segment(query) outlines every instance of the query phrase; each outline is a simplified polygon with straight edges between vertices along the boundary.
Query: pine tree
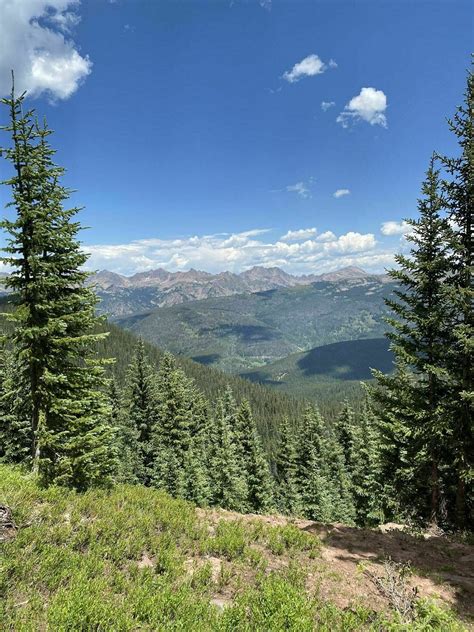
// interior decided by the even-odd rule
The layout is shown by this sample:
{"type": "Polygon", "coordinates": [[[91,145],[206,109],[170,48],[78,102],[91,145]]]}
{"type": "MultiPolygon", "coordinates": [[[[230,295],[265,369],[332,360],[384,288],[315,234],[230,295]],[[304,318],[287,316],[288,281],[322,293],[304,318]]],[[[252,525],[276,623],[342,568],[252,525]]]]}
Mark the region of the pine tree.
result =
{"type": "Polygon", "coordinates": [[[330,433],[326,440],[325,450],[327,461],[327,468],[329,484],[329,491],[331,499],[331,520],[350,524],[354,523],[356,515],[352,492],[352,482],[350,472],[345,459],[343,447],[339,443],[335,434],[330,433]]]}
{"type": "Polygon", "coordinates": [[[452,323],[450,339],[446,348],[446,357],[450,380],[450,413],[449,442],[456,472],[455,519],[458,528],[464,528],[472,508],[467,505],[474,502],[472,487],[474,476],[474,435],[472,417],[474,397],[473,392],[474,319],[473,300],[473,250],[474,168],[474,76],[472,68],[468,73],[464,104],[457,111],[449,126],[459,142],[460,156],[453,158],[441,157],[442,163],[451,180],[442,183],[453,228],[451,268],[448,283],[449,298],[456,315],[452,323]]]}
{"type": "Polygon", "coordinates": [[[237,415],[237,425],[241,455],[243,460],[248,493],[247,498],[248,507],[253,511],[260,513],[270,512],[274,508],[273,491],[273,479],[263,449],[248,400],[244,400],[239,407],[237,415]]]}
{"type": "Polygon", "coordinates": [[[34,466],[44,484],[56,483],[82,489],[95,485],[107,485],[112,481],[117,462],[114,447],[115,439],[113,429],[109,424],[104,367],[93,357],[97,343],[105,334],[94,334],[97,321],[95,314],[96,297],[92,289],[85,284],[88,274],[82,270],[87,258],[77,238],[81,225],[74,219],[79,209],[62,207],[71,193],[59,183],[64,171],[53,163],[54,151],[47,140],[51,132],[45,123],[41,126],[35,121],[32,111],[22,112],[24,96],[16,97],[13,89],[11,97],[1,100],[10,110],[10,124],[3,128],[11,135],[13,145],[0,151],[14,168],[14,173],[5,183],[13,189],[13,201],[9,204],[17,211],[14,220],[3,219],[1,226],[9,235],[3,263],[14,268],[6,283],[15,295],[16,309],[12,316],[15,326],[12,341],[21,374],[20,382],[28,381],[31,405],[31,450],[34,466]]]}
{"type": "Polygon", "coordinates": [[[29,461],[31,456],[31,446],[32,442],[28,391],[18,383],[18,377],[12,352],[4,348],[0,354],[0,457],[8,462],[19,463],[25,463],[29,461]]]}
{"type": "Polygon", "coordinates": [[[246,511],[246,499],[248,495],[248,491],[242,466],[242,459],[239,453],[239,444],[234,433],[237,411],[231,389],[227,389],[224,393],[216,402],[212,435],[210,461],[210,468],[213,504],[230,510],[241,511],[246,511]]]}
{"type": "Polygon", "coordinates": [[[355,418],[355,414],[353,409],[347,400],[346,400],[341,411],[336,420],[335,425],[335,430],[336,438],[343,451],[344,459],[347,467],[350,471],[351,465],[351,457],[354,438],[355,418]]]}
{"type": "MultiPolygon", "coordinates": [[[[399,283],[400,289],[395,291],[396,298],[386,301],[394,316],[387,320],[393,329],[387,334],[391,341],[391,347],[399,361],[414,373],[415,379],[400,382],[399,375],[384,379],[384,387],[398,393],[398,398],[403,397],[399,390],[401,382],[412,391],[407,396],[411,403],[409,436],[412,442],[410,449],[416,464],[416,474],[423,481],[424,489],[420,489],[420,496],[417,502],[420,515],[426,514],[427,501],[429,496],[431,521],[438,522],[440,506],[440,464],[443,447],[447,437],[447,426],[445,404],[446,381],[445,358],[452,312],[446,295],[445,280],[450,268],[448,252],[450,236],[450,229],[447,219],[441,216],[444,205],[440,192],[439,173],[432,158],[422,190],[422,196],[418,203],[419,219],[406,221],[412,229],[406,238],[412,246],[409,256],[397,255],[398,268],[389,272],[390,276],[399,283]]],[[[408,468],[414,472],[413,463],[408,463],[408,468]]]]}
{"type": "Polygon", "coordinates": [[[333,517],[333,508],[332,501],[334,497],[334,490],[330,480],[323,424],[319,411],[314,406],[308,406],[303,417],[303,424],[298,453],[298,477],[304,515],[308,518],[319,521],[330,521],[333,517]]]}
{"type": "Polygon", "coordinates": [[[157,404],[156,387],[152,369],[147,359],[143,341],[139,339],[136,345],[135,352],[129,367],[126,380],[127,388],[125,398],[123,427],[128,435],[131,458],[136,464],[136,470],[135,474],[139,482],[148,485],[153,475],[155,454],[154,455],[153,434],[157,419],[157,404]]]}
{"type": "Polygon", "coordinates": [[[114,375],[110,381],[109,393],[110,403],[110,421],[112,426],[116,428],[118,452],[120,456],[117,476],[117,480],[123,483],[137,484],[139,481],[137,474],[140,470],[140,462],[138,438],[138,433],[129,416],[124,409],[122,398],[114,375]]]}
{"type": "Polygon", "coordinates": [[[396,364],[393,374],[385,375],[378,371],[373,371],[377,382],[376,386],[371,385],[367,387],[371,403],[375,410],[378,431],[381,493],[380,502],[385,519],[404,521],[408,519],[419,519],[420,515],[428,515],[428,506],[426,458],[419,458],[420,446],[416,436],[416,416],[417,407],[413,401],[414,387],[416,379],[413,373],[400,359],[396,364]]]}
{"type": "Polygon", "coordinates": [[[383,519],[381,489],[380,447],[377,420],[370,406],[369,400],[367,398],[354,430],[354,436],[352,452],[352,471],[351,476],[353,500],[355,507],[357,524],[364,526],[372,526],[378,523],[383,519]]]}
{"type": "Polygon", "coordinates": [[[297,516],[301,515],[303,508],[299,485],[298,470],[298,453],[295,435],[288,421],[288,417],[284,417],[280,426],[279,441],[276,459],[276,464],[278,484],[278,504],[279,508],[284,514],[297,516]]]}
{"type": "Polygon", "coordinates": [[[154,439],[155,449],[154,476],[154,484],[165,489],[175,497],[186,497],[186,473],[184,465],[184,460],[191,447],[194,416],[194,404],[196,393],[193,385],[181,369],[176,366],[173,357],[169,354],[165,354],[159,368],[157,380],[158,416],[154,439]]]}
{"type": "Polygon", "coordinates": [[[212,496],[211,491],[209,466],[211,431],[211,423],[208,410],[208,402],[200,391],[195,388],[194,383],[190,383],[191,413],[190,440],[189,447],[184,457],[184,498],[200,506],[208,506],[212,496]]]}

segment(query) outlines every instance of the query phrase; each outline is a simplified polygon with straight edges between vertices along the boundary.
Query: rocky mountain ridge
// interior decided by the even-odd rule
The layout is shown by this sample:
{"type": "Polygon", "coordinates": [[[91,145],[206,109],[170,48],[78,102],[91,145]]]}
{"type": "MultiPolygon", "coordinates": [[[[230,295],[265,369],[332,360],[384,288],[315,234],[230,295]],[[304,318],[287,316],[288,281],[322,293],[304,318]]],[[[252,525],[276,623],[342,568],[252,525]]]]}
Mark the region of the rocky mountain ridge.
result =
{"type": "Polygon", "coordinates": [[[350,278],[360,278],[372,275],[357,266],[348,266],[329,273],[301,275],[293,275],[277,267],[255,266],[240,273],[226,271],[214,274],[192,268],[186,271],[171,272],[161,268],[143,272],[139,272],[129,276],[119,274],[105,269],[94,274],[91,278],[91,282],[102,290],[108,290],[112,288],[124,288],[157,287],[168,288],[183,283],[196,284],[206,284],[212,281],[216,284],[228,284],[232,282],[252,291],[264,291],[271,288],[261,286],[269,284],[284,287],[290,287],[301,284],[308,284],[314,282],[340,280],[350,278]]]}
{"type": "Polygon", "coordinates": [[[277,267],[262,267],[256,266],[238,274],[227,271],[215,274],[193,269],[183,272],[170,272],[160,268],[127,276],[104,270],[93,275],[89,282],[95,286],[101,299],[99,310],[113,317],[119,317],[158,308],[176,305],[189,301],[223,297],[240,294],[245,294],[308,285],[313,283],[375,278],[382,282],[387,278],[383,275],[372,275],[357,267],[351,266],[330,273],[302,275],[298,276],[290,274],[277,267]]]}

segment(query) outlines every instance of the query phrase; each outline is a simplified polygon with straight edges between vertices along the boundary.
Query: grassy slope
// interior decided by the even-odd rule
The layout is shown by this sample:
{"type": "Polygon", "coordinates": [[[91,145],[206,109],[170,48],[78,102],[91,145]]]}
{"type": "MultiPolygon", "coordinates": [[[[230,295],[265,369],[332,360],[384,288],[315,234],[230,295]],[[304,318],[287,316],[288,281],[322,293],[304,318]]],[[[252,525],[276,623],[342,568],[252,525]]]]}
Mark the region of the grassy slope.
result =
{"type": "MultiPolygon", "coordinates": [[[[334,571],[324,563],[320,541],[316,536],[285,522],[234,515],[224,512],[195,510],[191,505],[145,487],[120,486],[109,492],[96,490],[80,495],[61,489],[39,490],[32,479],[0,464],[0,501],[11,507],[18,530],[3,541],[0,562],[0,628],[17,632],[124,631],[280,631],[308,632],[312,630],[339,631],[366,630],[425,630],[452,631],[465,629],[452,615],[424,602],[417,607],[417,623],[407,627],[397,624],[395,615],[381,605],[374,612],[365,598],[355,599],[343,610],[324,598],[321,582],[334,580],[334,571]]],[[[0,529],[0,539],[7,534],[0,529]]]]}
{"type": "Polygon", "coordinates": [[[351,400],[358,400],[363,393],[359,382],[371,380],[371,369],[375,368],[389,373],[393,367],[393,356],[389,350],[389,344],[387,338],[376,338],[341,342],[314,348],[308,351],[292,355],[257,369],[242,373],[242,377],[275,389],[312,400],[340,400],[345,397],[351,400]]]}
{"type": "Polygon", "coordinates": [[[391,292],[392,285],[371,277],[364,280],[322,283],[257,293],[196,301],[165,308],[119,320],[120,325],[142,335],[147,340],[173,352],[236,374],[254,368],[296,352],[339,341],[380,337],[386,326],[381,319],[386,309],[382,298],[391,292]]]}

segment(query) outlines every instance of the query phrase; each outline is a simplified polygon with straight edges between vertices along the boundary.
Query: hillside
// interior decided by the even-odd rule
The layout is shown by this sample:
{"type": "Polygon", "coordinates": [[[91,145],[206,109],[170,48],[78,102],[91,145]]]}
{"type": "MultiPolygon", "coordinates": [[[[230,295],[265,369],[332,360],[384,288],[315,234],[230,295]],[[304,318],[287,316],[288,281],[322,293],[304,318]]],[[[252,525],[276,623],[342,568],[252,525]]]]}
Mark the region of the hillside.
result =
{"type": "Polygon", "coordinates": [[[372,379],[371,368],[378,369],[389,374],[393,367],[393,356],[389,349],[389,344],[387,338],[375,338],[340,342],[314,348],[308,351],[290,355],[263,367],[242,373],[242,377],[276,389],[285,392],[315,400],[319,397],[329,398],[331,392],[337,398],[344,394],[351,399],[362,395],[359,382],[372,379]]]}
{"type": "MultiPolygon", "coordinates": [[[[250,403],[261,434],[268,448],[272,445],[277,427],[283,416],[293,419],[299,418],[305,405],[303,401],[235,376],[227,375],[211,367],[207,367],[186,358],[177,357],[176,360],[188,376],[195,380],[196,384],[209,400],[213,401],[227,386],[231,387],[237,400],[247,399],[250,403]]],[[[116,358],[112,370],[120,385],[123,383],[128,366],[132,359],[137,341],[136,336],[110,323],[103,328],[110,334],[99,346],[99,356],[106,358],[116,358]]],[[[330,420],[340,411],[341,402],[323,398],[319,402],[322,413],[330,420]]],[[[152,344],[146,344],[147,355],[153,365],[158,366],[164,352],[152,344]]],[[[3,296],[0,300],[0,311],[5,312],[12,309],[7,298],[3,296]]],[[[11,327],[4,318],[0,318],[0,333],[11,327]]]]}
{"type": "Polygon", "coordinates": [[[215,274],[192,269],[184,272],[170,272],[163,269],[158,269],[127,276],[104,270],[93,275],[89,282],[94,285],[101,300],[98,310],[112,317],[118,317],[142,312],[160,307],[180,304],[188,301],[246,293],[265,291],[281,288],[286,288],[318,282],[360,278],[371,276],[359,268],[351,266],[330,273],[305,275],[298,276],[289,274],[277,267],[265,267],[255,266],[238,274],[227,271],[215,274]]]}
{"type": "Polygon", "coordinates": [[[468,629],[473,610],[472,547],[438,537],[426,539],[398,531],[381,532],[297,520],[292,523],[282,516],[243,515],[217,510],[196,510],[192,505],[143,486],[118,486],[110,491],[92,490],[82,495],[61,488],[39,489],[32,478],[0,463],[0,540],[3,556],[0,577],[0,619],[4,630],[100,630],[106,632],[143,630],[212,632],[289,631],[293,632],[370,630],[459,632],[468,629]],[[402,568],[411,559],[411,576],[405,576],[402,568]]]}
{"type": "Polygon", "coordinates": [[[116,320],[119,325],[141,335],[145,339],[176,354],[190,357],[203,364],[211,365],[231,373],[240,373],[314,347],[342,341],[381,337],[386,329],[383,317],[386,311],[384,299],[394,287],[376,276],[314,283],[307,285],[191,302],[116,320]]]}

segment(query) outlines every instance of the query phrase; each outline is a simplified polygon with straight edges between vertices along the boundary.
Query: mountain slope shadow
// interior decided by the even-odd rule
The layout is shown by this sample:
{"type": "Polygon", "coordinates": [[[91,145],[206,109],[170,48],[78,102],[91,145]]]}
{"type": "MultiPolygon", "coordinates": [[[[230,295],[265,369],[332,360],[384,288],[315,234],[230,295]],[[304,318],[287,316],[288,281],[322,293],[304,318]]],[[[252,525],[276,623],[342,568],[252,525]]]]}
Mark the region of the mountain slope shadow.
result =
{"type": "Polygon", "coordinates": [[[393,371],[393,356],[389,348],[389,341],[383,338],[339,342],[315,348],[306,353],[297,362],[298,368],[307,376],[313,376],[322,375],[344,380],[363,380],[372,378],[371,369],[375,368],[387,373],[393,371]]]}

